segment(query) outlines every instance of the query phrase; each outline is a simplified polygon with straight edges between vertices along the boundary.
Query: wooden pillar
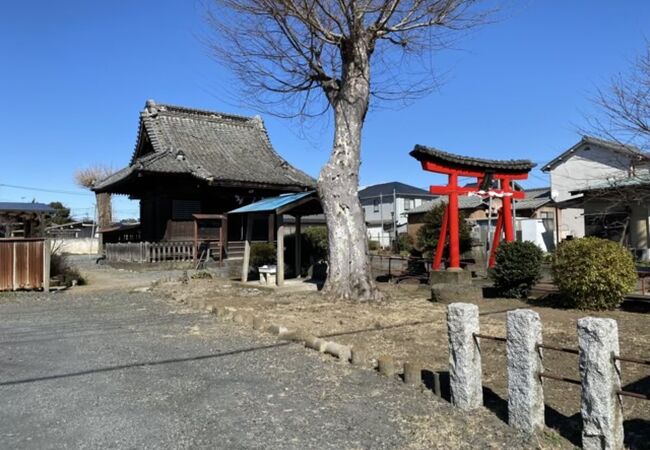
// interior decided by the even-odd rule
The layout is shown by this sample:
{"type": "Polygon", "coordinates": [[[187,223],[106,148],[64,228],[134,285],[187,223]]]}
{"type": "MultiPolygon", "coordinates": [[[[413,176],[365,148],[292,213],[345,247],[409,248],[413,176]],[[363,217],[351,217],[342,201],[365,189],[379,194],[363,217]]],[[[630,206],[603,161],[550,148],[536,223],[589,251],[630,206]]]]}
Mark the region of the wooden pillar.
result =
{"type": "Polygon", "coordinates": [[[501,180],[501,187],[504,193],[502,200],[502,204],[503,226],[505,234],[505,242],[512,242],[514,239],[513,223],[512,214],[512,197],[510,191],[510,181],[505,178],[501,180]]]}
{"type": "Polygon", "coordinates": [[[275,238],[275,213],[270,213],[268,219],[268,242],[270,243],[274,242],[275,238]]]}
{"type": "Polygon", "coordinates": [[[433,270],[440,270],[441,263],[445,245],[447,234],[449,218],[449,205],[445,209],[442,221],[441,226],[438,243],[437,244],[436,251],[433,263],[433,270]]]}
{"type": "Polygon", "coordinates": [[[458,180],[457,174],[453,173],[449,175],[449,203],[448,207],[449,233],[450,262],[448,270],[460,270],[459,234],[459,217],[457,184],[458,180]]]}
{"type": "Polygon", "coordinates": [[[242,282],[247,282],[248,278],[250,259],[250,252],[252,236],[253,228],[253,221],[254,217],[252,214],[248,214],[246,218],[247,223],[246,226],[246,233],[244,243],[244,252],[242,266],[242,271],[241,278],[242,282]]]}
{"type": "Polygon", "coordinates": [[[228,217],[224,214],[222,221],[222,240],[221,245],[223,258],[228,258],[228,217]]]}
{"type": "Polygon", "coordinates": [[[296,278],[300,278],[301,274],[301,215],[295,215],[295,234],[294,232],[295,240],[295,270],[296,278]]]}
{"type": "Polygon", "coordinates": [[[285,228],[283,222],[283,216],[279,213],[276,217],[276,244],[277,254],[276,258],[277,262],[276,277],[276,285],[281,287],[284,283],[284,232],[285,228]]]}
{"type": "Polygon", "coordinates": [[[194,264],[197,264],[198,250],[198,219],[194,218],[194,241],[193,260],[194,264]]]}
{"type": "Polygon", "coordinates": [[[51,251],[50,242],[47,238],[43,242],[43,290],[45,293],[49,292],[50,286],[50,275],[51,255],[51,251]]]}

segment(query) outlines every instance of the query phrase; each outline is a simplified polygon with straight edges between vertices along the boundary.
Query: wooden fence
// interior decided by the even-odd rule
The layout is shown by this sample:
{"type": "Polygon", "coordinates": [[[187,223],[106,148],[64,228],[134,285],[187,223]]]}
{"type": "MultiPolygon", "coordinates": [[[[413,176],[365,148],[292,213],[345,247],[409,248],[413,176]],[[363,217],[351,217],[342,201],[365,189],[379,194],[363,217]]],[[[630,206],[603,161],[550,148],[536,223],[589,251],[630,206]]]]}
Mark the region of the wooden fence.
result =
{"type": "Polygon", "coordinates": [[[106,261],[111,262],[135,262],[140,263],[151,262],[174,261],[189,261],[194,259],[194,243],[191,241],[171,241],[154,243],[146,242],[124,243],[111,243],[105,244],[105,251],[106,261]]]}
{"type": "Polygon", "coordinates": [[[50,247],[49,242],[42,238],[2,238],[0,242],[0,291],[30,289],[40,289],[49,290],[50,267],[50,247]]]}

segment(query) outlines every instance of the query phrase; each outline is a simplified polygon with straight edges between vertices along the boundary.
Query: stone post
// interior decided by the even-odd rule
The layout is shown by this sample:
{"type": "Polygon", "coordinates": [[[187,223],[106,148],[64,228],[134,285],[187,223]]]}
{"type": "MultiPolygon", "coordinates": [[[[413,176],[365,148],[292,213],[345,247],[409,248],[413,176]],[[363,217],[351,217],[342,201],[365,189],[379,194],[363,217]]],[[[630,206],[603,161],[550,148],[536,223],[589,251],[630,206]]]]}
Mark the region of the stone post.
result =
{"type": "Polygon", "coordinates": [[[539,315],[531,310],[518,309],[507,313],[507,341],[508,393],[508,423],[513,427],[527,433],[532,433],[544,427],[544,401],[542,384],[539,374],[542,370],[542,362],[536,344],[542,343],[542,328],[539,315]]]}
{"type": "Polygon", "coordinates": [[[477,305],[462,303],[453,303],[448,306],[447,317],[449,348],[449,363],[451,398],[452,404],[463,410],[469,410],[481,407],[483,402],[482,387],[482,375],[480,349],[477,341],[473,335],[479,332],[479,311],[477,305]]]}
{"type": "Polygon", "coordinates": [[[577,327],[579,350],[579,366],[582,385],[581,413],[583,422],[582,445],[584,450],[618,450],[624,448],[624,440],[622,406],[616,391],[620,390],[620,365],[612,357],[619,354],[618,328],[616,320],[588,317],[577,320],[577,327]]]}

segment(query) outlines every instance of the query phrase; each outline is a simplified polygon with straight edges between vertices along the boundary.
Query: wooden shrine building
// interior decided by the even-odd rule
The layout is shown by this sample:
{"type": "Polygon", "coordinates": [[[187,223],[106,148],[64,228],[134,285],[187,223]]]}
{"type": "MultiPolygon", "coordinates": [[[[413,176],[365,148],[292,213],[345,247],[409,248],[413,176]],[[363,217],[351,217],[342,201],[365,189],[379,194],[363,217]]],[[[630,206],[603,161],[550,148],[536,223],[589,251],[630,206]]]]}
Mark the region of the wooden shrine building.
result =
{"type": "MultiPolygon", "coordinates": [[[[273,149],[262,119],[161,104],[148,100],[140,116],[136,145],[129,165],[94,185],[93,190],[97,193],[123,194],[140,201],[140,227],[123,236],[111,229],[110,240],[105,240],[106,246],[112,242],[139,241],[151,243],[167,243],[175,249],[194,247],[197,236],[197,219],[213,218],[214,230],[202,230],[211,247],[220,249],[218,259],[243,255],[247,219],[245,215],[223,216],[229,211],[265,198],[315,189],[315,181],[305,173],[293,167],[273,149]]],[[[265,240],[270,238],[268,230],[276,228],[271,224],[253,227],[254,239],[265,240]]],[[[170,250],[171,259],[176,259],[178,250],[170,250]]]]}

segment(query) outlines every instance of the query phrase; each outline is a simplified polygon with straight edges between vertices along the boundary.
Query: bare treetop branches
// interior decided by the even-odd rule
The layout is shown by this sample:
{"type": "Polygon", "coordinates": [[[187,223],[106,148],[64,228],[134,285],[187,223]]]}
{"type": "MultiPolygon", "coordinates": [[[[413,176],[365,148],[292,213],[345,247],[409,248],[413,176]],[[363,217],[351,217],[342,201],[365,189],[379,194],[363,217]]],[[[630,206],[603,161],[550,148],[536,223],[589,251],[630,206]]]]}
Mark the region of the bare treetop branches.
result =
{"type": "Polygon", "coordinates": [[[622,143],[635,145],[645,150],[650,150],[650,43],[647,43],[644,53],[634,61],[630,71],[626,74],[619,74],[612,79],[608,88],[598,90],[592,101],[595,105],[599,114],[587,119],[591,128],[590,132],[594,132],[605,137],[622,143]]]}
{"type": "Polygon", "coordinates": [[[105,178],[109,176],[115,172],[115,170],[109,166],[99,165],[95,165],[84,169],[80,169],[75,172],[74,177],[75,181],[79,186],[90,189],[96,182],[105,178]]]}
{"type": "Polygon", "coordinates": [[[218,58],[228,64],[245,87],[243,92],[259,106],[285,116],[318,115],[337,102],[348,72],[359,58],[371,61],[375,68],[367,72],[373,74],[371,94],[381,99],[408,98],[426,93],[436,85],[436,79],[427,59],[422,57],[424,51],[448,46],[454,32],[467,29],[483,21],[489,11],[476,8],[479,1],[467,0],[214,0],[215,7],[209,11],[209,20],[219,36],[211,45],[218,58]],[[274,108],[280,101],[282,108],[274,108]]]}

